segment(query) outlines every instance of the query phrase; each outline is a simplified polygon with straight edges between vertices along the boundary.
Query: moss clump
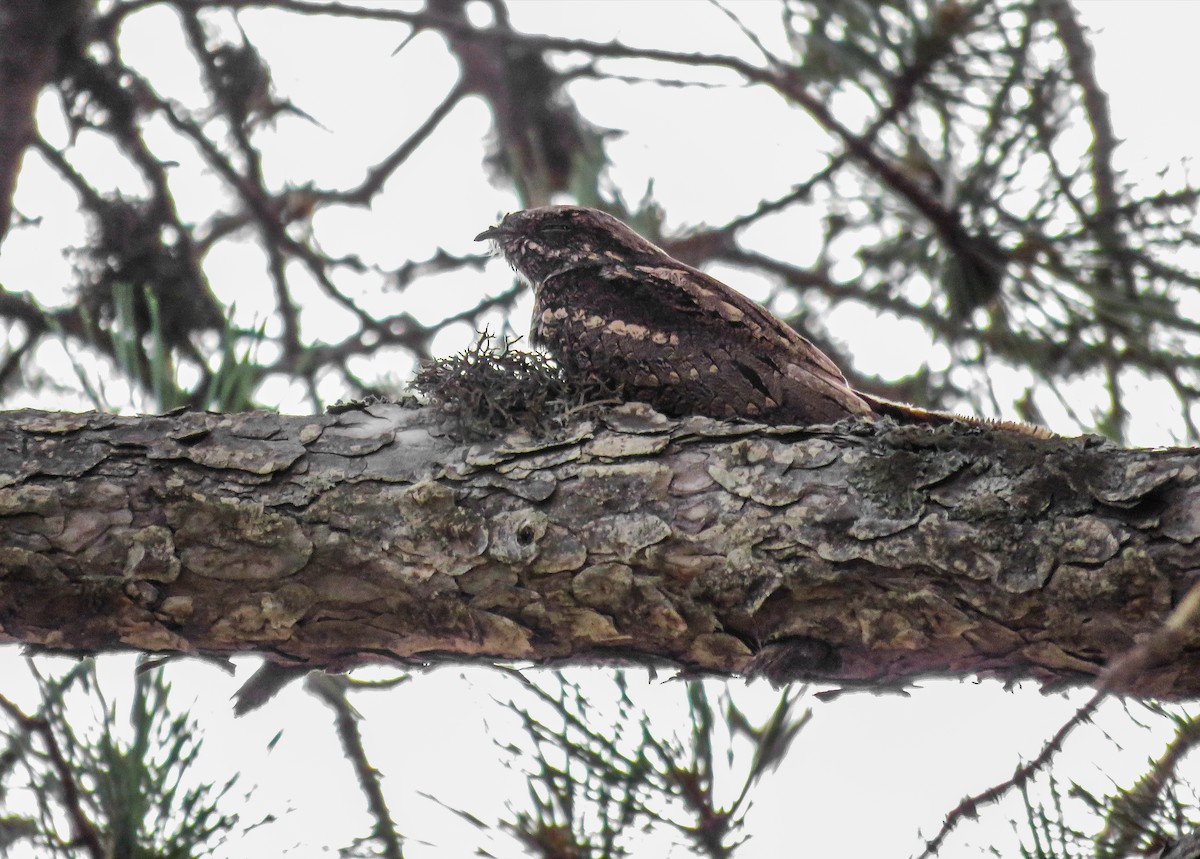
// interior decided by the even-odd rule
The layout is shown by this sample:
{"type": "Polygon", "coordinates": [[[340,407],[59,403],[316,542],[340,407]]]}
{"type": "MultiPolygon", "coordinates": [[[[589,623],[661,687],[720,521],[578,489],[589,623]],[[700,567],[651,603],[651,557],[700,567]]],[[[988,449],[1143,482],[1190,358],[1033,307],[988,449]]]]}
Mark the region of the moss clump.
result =
{"type": "Polygon", "coordinates": [[[490,438],[515,429],[524,429],[535,435],[546,435],[573,421],[590,416],[602,407],[618,401],[612,389],[598,383],[579,384],[567,379],[560,367],[542,353],[513,349],[516,338],[499,341],[485,329],[473,345],[458,354],[424,363],[411,384],[448,418],[456,435],[464,440],[490,438]]]}

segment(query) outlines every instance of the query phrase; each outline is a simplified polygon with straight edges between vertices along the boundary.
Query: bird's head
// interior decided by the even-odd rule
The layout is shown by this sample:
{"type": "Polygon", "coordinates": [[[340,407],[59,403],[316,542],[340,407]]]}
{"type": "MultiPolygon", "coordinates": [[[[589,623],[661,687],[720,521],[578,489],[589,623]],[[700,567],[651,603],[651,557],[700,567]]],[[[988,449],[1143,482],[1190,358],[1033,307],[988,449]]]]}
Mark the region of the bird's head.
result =
{"type": "Polygon", "coordinates": [[[643,238],[615,217],[599,210],[578,206],[563,205],[533,208],[508,214],[495,226],[481,232],[474,240],[493,240],[513,269],[537,287],[550,276],[574,269],[601,266],[631,266],[662,259],[666,253],[643,238]]]}

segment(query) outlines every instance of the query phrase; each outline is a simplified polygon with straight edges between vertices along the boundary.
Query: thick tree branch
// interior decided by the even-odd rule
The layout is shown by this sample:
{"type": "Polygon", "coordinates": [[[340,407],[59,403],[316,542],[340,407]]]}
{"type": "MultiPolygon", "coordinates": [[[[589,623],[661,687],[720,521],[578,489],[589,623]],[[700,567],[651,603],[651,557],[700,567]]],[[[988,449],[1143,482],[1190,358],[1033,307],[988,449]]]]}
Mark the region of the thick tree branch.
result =
{"type": "MultiPolygon", "coordinates": [[[[1200,460],[1193,450],[1124,450],[1092,438],[1037,440],[1013,433],[966,428],[855,424],[807,429],[668,420],[634,403],[549,440],[516,436],[463,447],[448,440],[427,411],[385,404],[323,417],[197,414],[141,418],[25,412],[0,415],[0,638],[81,651],[119,647],[188,652],[266,651],[281,662],[336,668],[374,659],[592,659],[609,656],[675,661],[698,671],[815,678],[850,684],[893,684],[928,674],[1030,677],[1057,684],[1094,681],[1109,662],[1161,627],[1200,566],[1200,460]]],[[[1200,692],[1200,639],[1185,631],[1170,662],[1108,680],[1114,692],[1184,698],[1200,692]]]]}

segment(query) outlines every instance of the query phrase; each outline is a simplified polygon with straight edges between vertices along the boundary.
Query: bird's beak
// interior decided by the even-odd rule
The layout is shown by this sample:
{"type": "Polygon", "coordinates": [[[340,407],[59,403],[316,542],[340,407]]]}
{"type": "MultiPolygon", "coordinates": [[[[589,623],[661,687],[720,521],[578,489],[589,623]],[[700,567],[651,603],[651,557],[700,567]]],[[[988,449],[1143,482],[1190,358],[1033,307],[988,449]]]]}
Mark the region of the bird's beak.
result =
{"type": "Polygon", "coordinates": [[[481,241],[493,239],[497,239],[506,233],[502,226],[496,226],[490,227],[480,233],[475,237],[474,241],[481,241]]]}

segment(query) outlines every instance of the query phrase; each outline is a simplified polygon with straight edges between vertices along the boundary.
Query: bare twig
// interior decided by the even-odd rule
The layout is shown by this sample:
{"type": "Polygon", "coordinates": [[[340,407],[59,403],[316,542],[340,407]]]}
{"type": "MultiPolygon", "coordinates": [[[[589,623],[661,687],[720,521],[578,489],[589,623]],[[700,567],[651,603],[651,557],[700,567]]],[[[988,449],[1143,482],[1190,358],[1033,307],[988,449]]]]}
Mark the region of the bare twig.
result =
{"type": "Polygon", "coordinates": [[[370,763],[357,723],[361,717],[346,698],[347,679],[342,677],[316,671],[305,680],[306,688],[311,691],[334,712],[336,730],[347,758],[354,769],[374,821],[372,836],[379,844],[382,850],[381,855],[390,859],[403,859],[402,840],[383,795],[381,774],[370,763]]]}
{"type": "Polygon", "coordinates": [[[1065,723],[1054,734],[1035,758],[1019,767],[1011,778],[980,793],[966,798],[950,811],[937,835],[927,843],[919,859],[935,856],[950,833],[964,818],[975,817],[980,807],[995,803],[1012,790],[1023,786],[1047,765],[1061,749],[1067,737],[1075,728],[1091,719],[1101,703],[1113,688],[1125,688],[1149,667],[1160,664],[1178,652],[1194,629],[1200,613],[1200,583],[1195,583],[1156,631],[1110,664],[1097,679],[1093,696],[1065,723]]]}
{"type": "Polygon", "coordinates": [[[66,759],[50,724],[45,718],[28,716],[6,698],[0,695],[0,708],[5,712],[28,733],[36,734],[42,738],[62,789],[64,807],[72,825],[72,843],[81,845],[93,859],[104,859],[107,855],[98,831],[84,810],[81,797],[81,787],[77,784],[75,771],[66,759]]]}

